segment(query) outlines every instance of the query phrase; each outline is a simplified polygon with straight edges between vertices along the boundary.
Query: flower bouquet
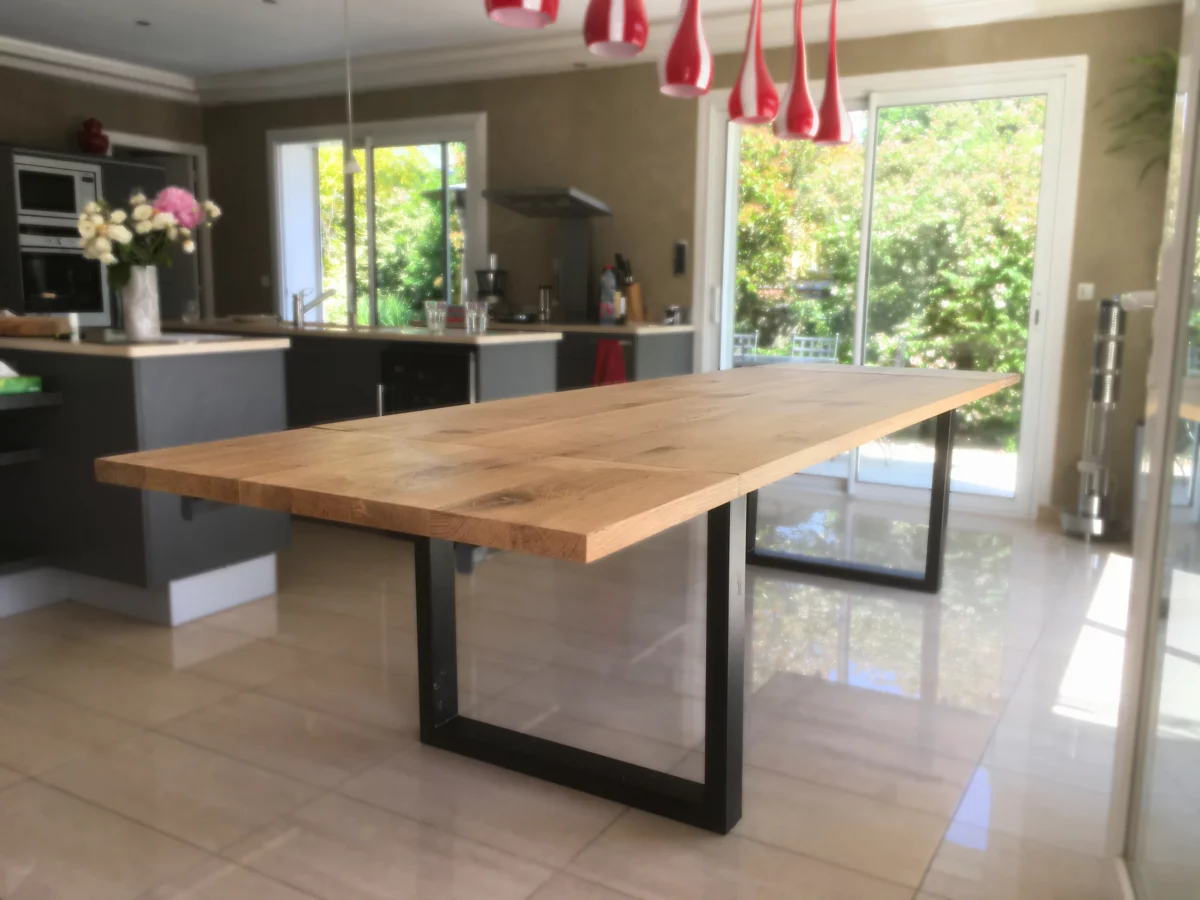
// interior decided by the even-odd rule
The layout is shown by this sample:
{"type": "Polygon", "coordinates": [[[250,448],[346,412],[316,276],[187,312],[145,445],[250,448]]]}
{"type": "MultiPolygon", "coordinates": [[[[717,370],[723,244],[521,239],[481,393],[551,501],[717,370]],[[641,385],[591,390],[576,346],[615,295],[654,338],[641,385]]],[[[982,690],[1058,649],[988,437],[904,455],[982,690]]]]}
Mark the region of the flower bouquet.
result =
{"type": "Polygon", "coordinates": [[[185,253],[194,253],[197,229],[211,226],[221,215],[221,209],[210,200],[201,203],[188,190],[175,186],[164,188],[152,201],[140,192],[129,197],[129,210],[114,208],[103,202],[91,202],[86,205],[78,223],[81,245],[87,258],[98,260],[107,267],[110,288],[121,293],[126,333],[131,340],[153,340],[161,337],[157,272],[157,265],[172,265],[171,248],[177,246],[185,253]]]}

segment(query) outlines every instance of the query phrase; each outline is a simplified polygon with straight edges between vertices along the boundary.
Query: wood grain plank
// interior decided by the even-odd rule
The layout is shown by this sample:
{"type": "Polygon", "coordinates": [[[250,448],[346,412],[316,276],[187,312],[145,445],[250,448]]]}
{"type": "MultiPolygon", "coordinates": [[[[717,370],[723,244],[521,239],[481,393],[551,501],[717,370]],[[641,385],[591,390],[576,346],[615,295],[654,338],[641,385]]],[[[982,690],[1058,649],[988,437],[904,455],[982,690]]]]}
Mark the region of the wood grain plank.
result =
{"type": "Polygon", "coordinates": [[[813,365],[780,365],[681,377],[428,411],[97,460],[97,477],[114,484],[289,512],[294,514],[582,562],[594,561],[832,456],[1018,383],[1017,376],[813,365]]]}

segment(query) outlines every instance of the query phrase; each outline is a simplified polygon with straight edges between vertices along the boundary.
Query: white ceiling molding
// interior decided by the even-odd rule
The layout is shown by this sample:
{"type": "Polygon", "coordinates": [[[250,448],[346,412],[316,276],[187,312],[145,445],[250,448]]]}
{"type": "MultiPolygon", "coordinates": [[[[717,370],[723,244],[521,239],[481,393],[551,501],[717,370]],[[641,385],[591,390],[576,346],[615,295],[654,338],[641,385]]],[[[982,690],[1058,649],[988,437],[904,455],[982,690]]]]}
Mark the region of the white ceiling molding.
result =
{"type": "MultiPolygon", "coordinates": [[[[628,60],[605,59],[588,53],[577,31],[551,28],[521,40],[354,58],[355,91],[428,84],[459,82],[654,61],[665,52],[672,22],[654,21],[645,54],[628,60]]],[[[842,40],[1027,19],[1175,4],[1175,0],[848,0],[839,11],[839,36],[842,40]]],[[[335,94],[345,89],[344,63],[331,62],[201,77],[197,84],[205,103],[227,103],[335,94]]],[[[740,52],[744,47],[746,23],[745,12],[705,15],[705,34],[714,53],[740,52]]],[[[763,19],[764,45],[783,46],[791,43],[792,4],[765,9],[763,19]]],[[[828,2],[804,7],[805,37],[814,42],[825,41],[828,31],[828,2]]]]}
{"type": "Polygon", "coordinates": [[[59,48],[0,35],[0,66],[21,69],[109,88],[190,103],[200,103],[195,79],[168,71],[124,62],[104,57],[59,48]]]}

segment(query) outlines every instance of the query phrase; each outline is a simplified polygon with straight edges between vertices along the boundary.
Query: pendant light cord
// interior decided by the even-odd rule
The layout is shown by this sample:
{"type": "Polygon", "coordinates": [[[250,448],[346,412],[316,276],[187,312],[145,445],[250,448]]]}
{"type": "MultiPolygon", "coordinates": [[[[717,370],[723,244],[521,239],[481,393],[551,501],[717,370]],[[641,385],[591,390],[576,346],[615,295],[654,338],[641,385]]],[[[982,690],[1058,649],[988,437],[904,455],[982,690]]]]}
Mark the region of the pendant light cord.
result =
{"type": "Polygon", "coordinates": [[[346,100],[347,132],[346,150],[349,157],[345,163],[345,170],[348,175],[356,172],[357,168],[354,151],[352,83],[349,0],[343,0],[343,16],[345,51],[346,100]]]}

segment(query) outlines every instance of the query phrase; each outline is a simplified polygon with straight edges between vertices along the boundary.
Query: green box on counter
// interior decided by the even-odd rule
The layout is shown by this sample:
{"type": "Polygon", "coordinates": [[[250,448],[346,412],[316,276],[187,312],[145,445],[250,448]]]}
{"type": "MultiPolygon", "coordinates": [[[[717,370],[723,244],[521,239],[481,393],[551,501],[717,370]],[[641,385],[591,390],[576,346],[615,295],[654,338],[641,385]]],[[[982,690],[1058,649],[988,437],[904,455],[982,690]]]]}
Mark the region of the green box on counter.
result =
{"type": "Polygon", "coordinates": [[[0,376],[0,394],[34,393],[42,391],[42,380],[40,376],[0,376]]]}

